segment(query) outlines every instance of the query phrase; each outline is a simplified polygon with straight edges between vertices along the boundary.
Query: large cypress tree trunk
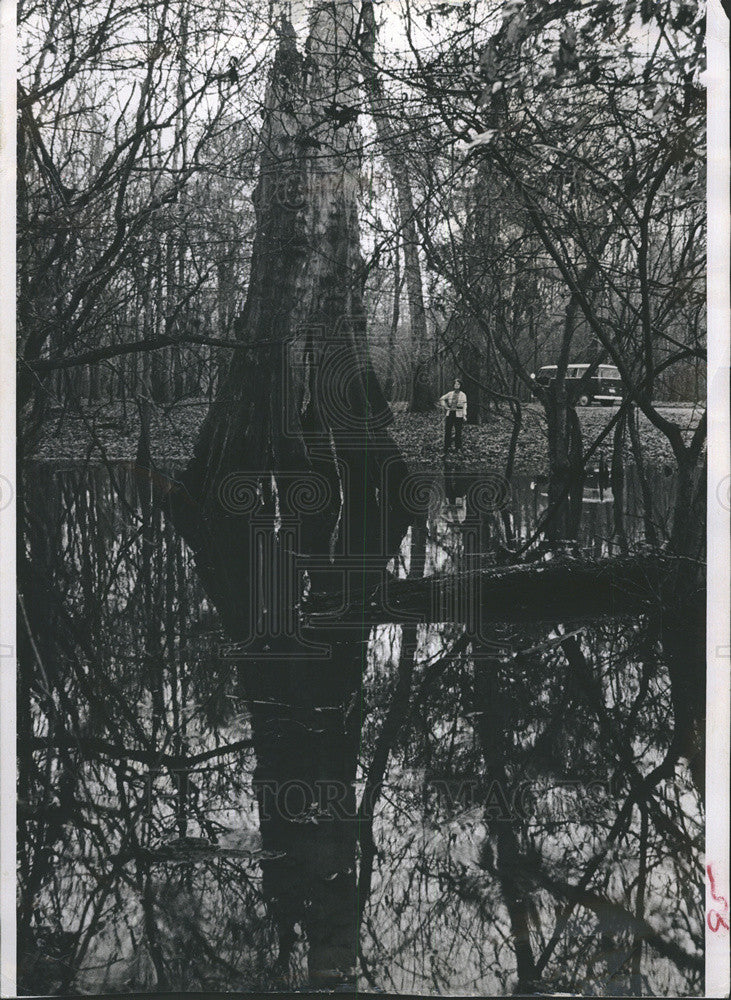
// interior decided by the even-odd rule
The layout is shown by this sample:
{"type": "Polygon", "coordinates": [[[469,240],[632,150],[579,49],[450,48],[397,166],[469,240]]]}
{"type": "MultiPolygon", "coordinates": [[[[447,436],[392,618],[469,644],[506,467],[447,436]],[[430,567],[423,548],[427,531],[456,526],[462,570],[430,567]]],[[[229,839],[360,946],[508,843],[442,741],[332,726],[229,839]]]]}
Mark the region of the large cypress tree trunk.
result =
{"type": "Polygon", "coordinates": [[[242,344],[204,424],[192,460],[168,500],[171,516],[195,553],[198,571],[233,641],[250,707],[257,762],[256,777],[264,848],[279,855],[263,863],[265,895],[271,902],[280,937],[279,967],[285,976],[299,921],[308,938],[309,981],[322,987],[352,980],[357,952],[355,779],[360,728],[359,687],[369,632],[368,626],[312,629],[305,640],[325,647],[321,656],[297,634],[297,610],[307,594],[300,570],[306,569],[313,590],[338,589],[357,578],[350,597],[355,604],[373,589],[407,527],[398,497],[405,467],[385,428],[392,418],[368,358],[358,224],[359,136],[351,110],[357,107],[359,87],[353,43],[356,25],[352,3],[318,3],[313,10],[305,58],[298,53],[293,28],[284,21],[267,95],[259,179],[255,195],[257,223],[247,300],[236,330],[242,344]]]}

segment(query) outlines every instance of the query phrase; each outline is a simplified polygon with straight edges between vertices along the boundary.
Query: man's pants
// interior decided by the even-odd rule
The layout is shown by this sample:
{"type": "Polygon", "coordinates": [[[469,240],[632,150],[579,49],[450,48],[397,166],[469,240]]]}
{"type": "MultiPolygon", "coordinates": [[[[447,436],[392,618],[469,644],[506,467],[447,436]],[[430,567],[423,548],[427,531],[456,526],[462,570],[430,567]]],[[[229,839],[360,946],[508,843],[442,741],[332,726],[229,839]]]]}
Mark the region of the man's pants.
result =
{"type": "Polygon", "coordinates": [[[445,424],[444,451],[446,453],[449,449],[453,433],[454,434],[455,450],[460,451],[462,447],[462,436],[463,418],[457,416],[455,412],[449,412],[446,417],[445,424]]]}

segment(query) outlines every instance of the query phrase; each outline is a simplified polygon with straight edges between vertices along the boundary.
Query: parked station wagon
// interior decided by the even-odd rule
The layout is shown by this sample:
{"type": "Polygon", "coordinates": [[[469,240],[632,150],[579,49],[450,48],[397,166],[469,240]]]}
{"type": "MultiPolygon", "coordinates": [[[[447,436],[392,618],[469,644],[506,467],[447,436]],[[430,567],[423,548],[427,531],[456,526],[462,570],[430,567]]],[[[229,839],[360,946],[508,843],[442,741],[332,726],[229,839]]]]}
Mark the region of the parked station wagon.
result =
{"type": "MultiPolygon", "coordinates": [[[[606,405],[620,404],[622,400],[622,385],[619,370],[613,365],[600,364],[593,377],[586,382],[578,384],[582,377],[589,368],[589,364],[568,364],[566,374],[566,382],[568,398],[571,402],[584,406],[596,401],[606,405]]],[[[547,386],[556,376],[557,365],[542,366],[534,377],[539,385],[547,386]]]]}

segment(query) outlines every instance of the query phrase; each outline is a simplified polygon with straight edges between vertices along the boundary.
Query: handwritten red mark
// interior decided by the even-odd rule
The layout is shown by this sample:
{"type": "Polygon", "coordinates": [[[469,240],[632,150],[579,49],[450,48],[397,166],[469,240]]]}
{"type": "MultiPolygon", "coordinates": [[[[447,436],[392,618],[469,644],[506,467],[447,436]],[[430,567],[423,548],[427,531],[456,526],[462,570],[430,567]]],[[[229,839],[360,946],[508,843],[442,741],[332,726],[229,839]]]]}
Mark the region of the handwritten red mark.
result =
{"type": "MultiPolygon", "coordinates": [[[[715,909],[710,909],[707,915],[707,924],[710,930],[715,933],[722,927],[729,931],[729,923],[719,910],[715,909]]],[[[712,870],[712,866],[708,863],[706,870],[709,881],[711,896],[715,902],[722,904],[721,909],[723,913],[727,913],[729,906],[728,901],[724,896],[717,894],[714,877],[712,870]]]]}

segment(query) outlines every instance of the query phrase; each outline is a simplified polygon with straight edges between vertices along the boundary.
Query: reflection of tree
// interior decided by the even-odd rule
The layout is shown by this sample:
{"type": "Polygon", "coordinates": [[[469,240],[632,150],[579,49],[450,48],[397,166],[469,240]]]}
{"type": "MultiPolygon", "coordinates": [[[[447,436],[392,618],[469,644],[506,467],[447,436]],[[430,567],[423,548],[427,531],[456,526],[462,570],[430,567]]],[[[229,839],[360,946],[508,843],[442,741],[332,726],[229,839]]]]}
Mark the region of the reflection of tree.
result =
{"type": "Polygon", "coordinates": [[[186,920],[206,914],[218,960],[198,949],[186,966],[191,977],[226,976],[224,966],[243,966],[258,949],[268,950],[266,925],[262,923],[256,859],[260,846],[215,860],[232,805],[250,790],[250,777],[229,765],[249,752],[250,739],[230,732],[231,708],[223,715],[220,704],[239,705],[229,677],[211,672],[207,645],[191,638],[195,626],[210,629],[197,587],[191,587],[188,555],[158,523],[150,528],[156,555],[149,566],[131,504],[137,505],[134,482],[122,469],[111,484],[105,471],[86,470],[76,474],[46,474],[34,494],[43,500],[42,514],[29,512],[28,552],[33,562],[20,561],[25,600],[21,615],[20,665],[23,684],[19,717],[23,755],[19,763],[20,885],[19,915],[20,967],[26,989],[110,988],[176,981],[186,953],[176,921],[185,917],[179,906],[168,906],[168,888],[184,869],[186,840],[180,836],[181,821],[198,836],[198,855],[186,858],[190,896],[207,900],[198,908],[191,902],[186,920]],[[248,937],[218,950],[216,936],[221,912],[210,897],[215,883],[230,915],[249,926],[248,937]],[[155,657],[149,657],[150,604],[160,627],[155,657]],[[207,856],[214,867],[213,880],[197,868],[207,856]],[[163,690],[162,713],[158,712],[156,690],[163,690]],[[202,609],[192,621],[190,607],[202,609]]]}
{"type": "MultiPolygon", "coordinates": [[[[496,635],[506,652],[496,659],[473,661],[470,638],[459,625],[420,626],[414,659],[403,660],[392,682],[383,669],[400,651],[394,627],[373,640],[381,645],[364,678],[360,756],[363,775],[382,776],[375,807],[371,890],[363,908],[361,943],[367,975],[380,988],[425,991],[508,992],[515,983],[516,955],[503,883],[523,896],[528,941],[542,985],[611,994],[634,986],[627,977],[641,975],[654,992],[699,992],[702,948],[700,804],[672,740],[669,678],[657,629],[649,619],[586,627],[505,626],[496,635]],[[491,772],[484,766],[480,724],[493,751],[491,772]],[[515,834],[514,858],[500,846],[501,829],[515,834]],[[512,824],[501,819],[504,802],[516,813],[512,824]],[[644,878],[644,914],[637,896],[644,878]]],[[[20,918],[25,989],[148,989],[166,981],[171,989],[264,988],[275,983],[272,961],[280,946],[262,884],[263,843],[257,828],[249,713],[228,667],[210,655],[218,637],[184,547],[157,522],[150,582],[154,608],[171,607],[161,624],[158,659],[146,659],[148,603],[143,592],[144,564],[133,478],[119,469],[114,487],[104,471],[42,472],[33,488],[36,506],[28,536],[34,569],[21,655],[31,711],[18,718],[32,733],[22,756],[20,918]],[[186,840],[180,836],[180,768],[188,768],[186,840]],[[173,742],[175,717],[187,719],[185,746],[178,752],[173,742]],[[164,689],[163,715],[154,721],[153,686],[164,689]]],[[[304,924],[293,920],[288,983],[304,981],[304,924]]],[[[458,557],[461,536],[430,514],[428,548],[439,542],[458,557]]],[[[306,853],[317,844],[304,836],[292,846],[306,872],[306,853]]]]}
{"type": "MultiPolygon", "coordinates": [[[[687,775],[667,766],[668,743],[657,738],[669,709],[667,673],[646,625],[609,625],[564,638],[558,629],[553,640],[532,643],[525,631],[511,637],[527,651],[508,661],[447,659],[427,701],[420,701],[421,723],[407,742],[411,767],[427,766],[427,790],[449,776],[454,812],[435,810],[435,796],[418,788],[396,761],[392,773],[398,792],[375,822],[384,840],[383,858],[392,844],[393,862],[375,884],[364,947],[372,969],[376,956],[389,972],[384,982],[392,988],[428,989],[429,973],[398,978],[388,959],[389,945],[400,969],[407,967],[414,948],[408,937],[422,934],[445,945],[452,930],[467,942],[482,934],[486,957],[500,936],[518,955],[498,959],[502,969],[517,968],[524,987],[533,974],[546,985],[570,991],[586,990],[591,982],[599,993],[636,990],[631,974],[682,992],[699,988],[702,972],[702,925],[700,901],[702,829],[679,804],[693,790],[687,775]],[[403,865],[399,844],[420,821],[429,833],[418,848],[412,839],[415,879],[402,886],[394,871],[403,865]],[[687,888],[672,915],[665,911],[665,893],[676,881],[687,888]],[[400,914],[397,933],[381,920],[386,902],[400,914]],[[473,718],[479,738],[476,743],[460,719],[473,718]],[[438,885],[443,891],[436,907],[429,902],[438,885]],[[487,770],[478,763],[482,752],[491,763],[487,770]]],[[[466,942],[446,980],[454,984],[458,968],[475,992],[499,988],[466,942]]],[[[447,946],[438,949],[440,962],[446,962],[447,946]]]]}
{"type": "MultiPolygon", "coordinates": [[[[514,819],[500,814],[491,816],[491,806],[486,813],[486,826],[490,840],[494,843],[495,853],[494,866],[484,859],[489,852],[489,847],[483,854],[483,864],[497,876],[503,901],[509,915],[510,933],[514,946],[518,980],[517,990],[522,993],[531,992],[536,978],[536,966],[530,940],[530,927],[532,915],[530,900],[531,870],[521,857],[519,841],[514,819]]],[[[506,681],[499,674],[501,665],[498,659],[485,659],[481,657],[474,668],[472,713],[485,762],[485,777],[489,784],[505,789],[509,783],[505,762],[512,735],[507,725],[510,713],[505,696],[506,681]]],[[[498,802],[500,812],[504,803],[498,802]]]]}

